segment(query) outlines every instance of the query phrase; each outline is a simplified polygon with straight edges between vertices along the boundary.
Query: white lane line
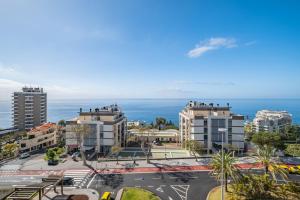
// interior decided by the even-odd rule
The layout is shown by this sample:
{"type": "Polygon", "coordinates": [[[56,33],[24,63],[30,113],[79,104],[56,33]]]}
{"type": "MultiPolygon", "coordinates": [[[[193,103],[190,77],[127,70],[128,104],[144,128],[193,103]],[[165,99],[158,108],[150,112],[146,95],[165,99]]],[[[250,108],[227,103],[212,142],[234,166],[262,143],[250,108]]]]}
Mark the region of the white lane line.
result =
{"type": "Polygon", "coordinates": [[[151,179],[162,179],[159,177],[154,177],[151,179]]]}
{"type": "Polygon", "coordinates": [[[142,187],[140,186],[134,186],[137,187],[142,187]]]}
{"type": "Polygon", "coordinates": [[[137,181],[141,181],[145,179],[143,178],[135,178],[134,180],[137,181]]]}
{"type": "Polygon", "coordinates": [[[155,186],[150,185],[147,187],[152,188],[155,186]]]}
{"type": "Polygon", "coordinates": [[[87,186],[87,188],[89,188],[97,175],[98,174],[94,174],[93,178],[91,179],[87,186]]]}

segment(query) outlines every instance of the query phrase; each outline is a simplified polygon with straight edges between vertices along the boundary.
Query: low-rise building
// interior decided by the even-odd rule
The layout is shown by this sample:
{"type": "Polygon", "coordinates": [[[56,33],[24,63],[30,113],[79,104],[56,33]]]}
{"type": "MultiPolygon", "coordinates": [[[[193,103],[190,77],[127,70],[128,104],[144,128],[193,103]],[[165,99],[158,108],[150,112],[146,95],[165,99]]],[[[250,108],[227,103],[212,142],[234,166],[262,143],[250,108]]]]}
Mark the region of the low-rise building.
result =
{"type": "Polygon", "coordinates": [[[179,114],[179,124],[180,140],[183,148],[187,148],[187,142],[193,140],[198,141],[204,145],[207,150],[213,150],[214,146],[221,145],[222,139],[222,135],[223,133],[223,141],[226,146],[231,145],[239,149],[244,149],[244,116],[240,115],[236,115],[231,112],[229,104],[225,106],[215,105],[213,103],[207,104],[199,102],[190,101],[186,106],[179,114]],[[221,133],[219,129],[224,129],[221,133]]]}
{"type": "Polygon", "coordinates": [[[20,147],[20,152],[27,152],[36,151],[48,148],[49,147],[55,146],[57,142],[57,128],[55,123],[46,123],[44,124],[36,127],[27,132],[25,137],[22,138],[19,143],[20,147]]]}
{"type": "Polygon", "coordinates": [[[140,139],[145,141],[146,140],[151,142],[153,141],[168,142],[179,143],[179,131],[175,129],[160,130],[156,129],[149,129],[145,130],[137,129],[130,129],[129,132],[130,136],[134,136],[140,139]]]}
{"type": "Polygon", "coordinates": [[[256,113],[256,117],[254,118],[253,123],[256,132],[264,131],[271,132],[282,132],[284,131],[286,126],[288,126],[292,124],[292,115],[290,114],[286,111],[275,111],[265,110],[261,110],[256,113]]]}
{"type": "Polygon", "coordinates": [[[85,112],[80,109],[79,116],[73,119],[66,122],[66,145],[69,151],[80,148],[81,145],[78,143],[79,139],[79,135],[75,132],[74,127],[79,124],[83,124],[89,127],[88,130],[83,139],[83,145],[84,151],[92,151],[97,153],[106,154],[110,152],[113,145],[114,146],[125,147],[126,141],[127,128],[126,123],[127,123],[127,119],[121,109],[118,105],[111,105],[100,108],[92,109],[88,110],[90,111],[85,112]]]}

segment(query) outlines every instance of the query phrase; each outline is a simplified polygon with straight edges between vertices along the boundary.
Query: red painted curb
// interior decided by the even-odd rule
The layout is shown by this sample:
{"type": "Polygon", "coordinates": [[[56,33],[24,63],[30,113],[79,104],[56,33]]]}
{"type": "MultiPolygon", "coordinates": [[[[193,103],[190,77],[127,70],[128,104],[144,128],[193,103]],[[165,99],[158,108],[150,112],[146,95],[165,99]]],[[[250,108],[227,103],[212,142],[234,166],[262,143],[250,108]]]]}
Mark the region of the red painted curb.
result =
{"type": "MultiPolygon", "coordinates": [[[[208,166],[199,165],[195,166],[185,166],[163,167],[150,167],[130,168],[126,169],[122,168],[118,168],[105,170],[95,170],[99,173],[122,173],[120,174],[129,173],[151,173],[170,172],[191,171],[210,171],[212,167],[208,166]]],[[[0,172],[0,176],[5,175],[28,175],[59,174],[63,174],[65,170],[22,170],[18,171],[13,171],[15,172],[9,171],[4,171],[0,172]]],[[[235,164],[237,165],[234,165],[240,169],[263,168],[262,164],[258,163],[244,163],[242,164],[235,164]]],[[[86,170],[84,171],[88,170],[86,168],[84,169],[67,169],[70,170],[86,170]]]]}

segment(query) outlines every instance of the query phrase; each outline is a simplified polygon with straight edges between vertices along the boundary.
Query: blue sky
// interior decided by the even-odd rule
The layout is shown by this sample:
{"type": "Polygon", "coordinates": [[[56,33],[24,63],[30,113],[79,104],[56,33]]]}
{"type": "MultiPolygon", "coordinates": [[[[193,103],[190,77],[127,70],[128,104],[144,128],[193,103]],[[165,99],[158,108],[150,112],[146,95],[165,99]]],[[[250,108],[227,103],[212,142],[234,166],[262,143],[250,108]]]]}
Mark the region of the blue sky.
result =
{"type": "Polygon", "coordinates": [[[204,1],[144,0],[70,1],[21,1],[1,0],[0,5],[0,99],[9,99],[11,91],[18,90],[24,85],[41,86],[47,90],[49,99],[82,98],[251,98],[299,98],[300,47],[300,1],[249,1],[204,1]]]}

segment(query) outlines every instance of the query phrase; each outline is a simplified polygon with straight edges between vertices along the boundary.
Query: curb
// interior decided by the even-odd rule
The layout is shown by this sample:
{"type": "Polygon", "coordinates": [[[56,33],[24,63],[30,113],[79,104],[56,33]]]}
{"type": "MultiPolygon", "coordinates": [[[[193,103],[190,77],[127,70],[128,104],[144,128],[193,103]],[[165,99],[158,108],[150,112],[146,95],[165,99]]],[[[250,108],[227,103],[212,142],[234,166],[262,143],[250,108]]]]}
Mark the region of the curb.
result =
{"type": "Polygon", "coordinates": [[[120,189],[117,193],[116,198],[115,196],[115,200],[121,200],[124,188],[120,189]]]}
{"type": "Polygon", "coordinates": [[[217,188],[221,186],[217,186],[215,187],[209,191],[209,193],[207,195],[206,200],[209,200],[209,197],[212,191],[213,191],[217,188]]]}

